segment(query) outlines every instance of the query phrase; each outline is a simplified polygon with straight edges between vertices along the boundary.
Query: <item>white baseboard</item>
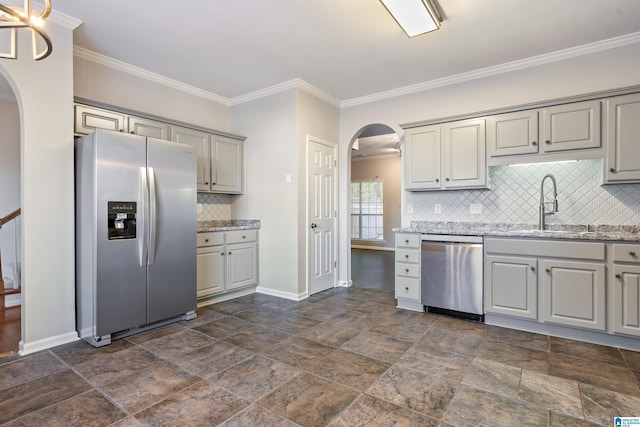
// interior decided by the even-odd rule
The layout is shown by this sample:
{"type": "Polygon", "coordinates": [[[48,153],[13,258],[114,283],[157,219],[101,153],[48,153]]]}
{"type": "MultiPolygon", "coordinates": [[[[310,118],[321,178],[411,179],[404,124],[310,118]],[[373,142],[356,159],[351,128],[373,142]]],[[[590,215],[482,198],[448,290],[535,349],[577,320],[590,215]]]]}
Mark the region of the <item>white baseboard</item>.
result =
{"type": "Polygon", "coordinates": [[[40,351],[46,349],[76,341],[80,339],[76,331],[63,334],[31,342],[25,343],[22,339],[19,343],[19,354],[22,356],[40,351]]]}
{"type": "Polygon", "coordinates": [[[308,293],[306,292],[299,294],[277,290],[260,286],[255,289],[257,293],[269,295],[291,300],[298,301],[304,300],[308,297],[308,293]]]}
{"type": "Polygon", "coordinates": [[[21,305],[21,303],[22,299],[21,294],[10,294],[12,295],[7,295],[5,298],[5,307],[10,308],[8,307],[13,307],[21,305]]]}
{"type": "Polygon", "coordinates": [[[338,287],[351,287],[353,284],[352,280],[347,280],[349,281],[338,281],[337,286],[338,287]]]}

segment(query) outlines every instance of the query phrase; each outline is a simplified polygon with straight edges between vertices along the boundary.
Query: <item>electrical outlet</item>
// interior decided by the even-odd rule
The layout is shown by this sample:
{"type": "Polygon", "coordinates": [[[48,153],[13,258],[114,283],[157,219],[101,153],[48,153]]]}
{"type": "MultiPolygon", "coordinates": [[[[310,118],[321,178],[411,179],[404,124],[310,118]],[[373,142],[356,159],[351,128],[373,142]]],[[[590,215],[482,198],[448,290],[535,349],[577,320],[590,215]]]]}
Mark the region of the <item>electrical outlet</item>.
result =
{"type": "Polygon", "coordinates": [[[412,204],[408,204],[407,207],[407,213],[409,214],[413,214],[414,211],[413,206],[412,204]]]}
{"type": "Polygon", "coordinates": [[[472,214],[481,214],[482,212],[482,204],[478,203],[471,203],[469,206],[469,213],[472,214]]]}
{"type": "Polygon", "coordinates": [[[437,203],[438,204],[434,204],[434,213],[437,214],[441,214],[442,211],[441,204],[437,203]]]}
{"type": "Polygon", "coordinates": [[[198,203],[197,206],[197,213],[202,213],[203,209],[203,205],[200,203],[198,203]]]}

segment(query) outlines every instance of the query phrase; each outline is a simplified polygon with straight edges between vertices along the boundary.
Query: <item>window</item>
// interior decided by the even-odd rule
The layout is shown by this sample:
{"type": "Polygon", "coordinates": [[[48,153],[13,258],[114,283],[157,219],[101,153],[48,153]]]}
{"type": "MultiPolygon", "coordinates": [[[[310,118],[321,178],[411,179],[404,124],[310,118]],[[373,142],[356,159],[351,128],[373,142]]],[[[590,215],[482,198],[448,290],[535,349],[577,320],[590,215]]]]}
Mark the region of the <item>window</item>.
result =
{"type": "Polygon", "coordinates": [[[382,241],[384,237],[383,220],[383,183],[378,180],[374,181],[367,181],[351,182],[351,189],[352,211],[351,218],[352,230],[351,239],[368,240],[375,240],[382,241]]]}

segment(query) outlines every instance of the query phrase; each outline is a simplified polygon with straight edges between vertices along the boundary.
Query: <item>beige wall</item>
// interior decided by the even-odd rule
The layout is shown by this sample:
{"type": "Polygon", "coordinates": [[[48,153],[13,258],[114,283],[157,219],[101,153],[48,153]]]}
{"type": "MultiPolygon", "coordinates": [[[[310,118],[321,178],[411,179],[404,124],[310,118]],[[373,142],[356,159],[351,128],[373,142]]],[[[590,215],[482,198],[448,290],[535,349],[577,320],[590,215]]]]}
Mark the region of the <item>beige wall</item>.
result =
{"type": "Polygon", "coordinates": [[[29,353],[77,339],[75,328],[74,245],[74,172],[72,30],[49,22],[46,28],[54,46],[52,55],[40,62],[33,61],[31,51],[31,34],[25,30],[19,30],[18,59],[14,61],[4,60],[0,63],[0,72],[9,82],[16,96],[20,116],[22,237],[22,281],[23,289],[21,354],[29,353]]]}
{"type": "Polygon", "coordinates": [[[351,164],[351,181],[362,181],[378,179],[383,182],[384,242],[352,241],[352,246],[355,244],[359,246],[381,246],[389,248],[394,248],[394,234],[392,230],[394,228],[400,227],[401,199],[401,157],[393,155],[361,159],[352,159],[351,164]]]}

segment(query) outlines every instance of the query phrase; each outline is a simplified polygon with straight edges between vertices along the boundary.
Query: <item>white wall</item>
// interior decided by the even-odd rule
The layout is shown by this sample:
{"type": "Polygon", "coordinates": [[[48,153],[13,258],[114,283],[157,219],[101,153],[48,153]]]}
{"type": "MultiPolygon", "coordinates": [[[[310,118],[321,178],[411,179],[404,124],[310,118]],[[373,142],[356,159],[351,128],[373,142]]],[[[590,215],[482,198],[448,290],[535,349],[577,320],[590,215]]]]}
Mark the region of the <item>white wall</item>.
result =
{"type": "Polygon", "coordinates": [[[291,296],[298,295],[298,267],[297,192],[297,184],[300,177],[298,170],[297,123],[297,88],[240,104],[232,107],[232,127],[235,132],[245,135],[244,195],[234,196],[232,203],[232,217],[239,219],[261,219],[259,262],[260,266],[260,286],[291,296]],[[292,182],[287,184],[284,177],[288,173],[292,174],[292,182]]]}
{"type": "Polygon", "coordinates": [[[230,108],[218,102],[172,88],[138,76],[79,57],[74,57],[74,92],[75,96],[110,105],[226,132],[230,132],[230,108]]]}
{"type": "Polygon", "coordinates": [[[0,62],[0,73],[8,80],[16,95],[20,113],[21,157],[22,239],[22,277],[23,293],[21,354],[25,354],[77,339],[75,328],[74,256],[74,184],[73,99],[72,30],[49,22],[46,29],[53,42],[53,53],[43,61],[35,62],[31,56],[31,33],[25,30],[19,30],[18,60],[0,62]]]}
{"type": "MultiPolygon", "coordinates": [[[[0,99],[0,138],[0,217],[7,215],[20,207],[20,127],[18,106],[16,102],[0,99]]],[[[0,230],[0,246],[3,277],[14,279],[12,270],[16,262],[14,248],[14,231],[20,232],[21,217],[19,217],[13,221],[3,226],[0,230]]]]}
{"type": "Polygon", "coordinates": [[[383,210],[384,242],[358,241],[351,241],[352,245],[356,244],[362,246],[381,246],[389,248],[394,248],[394,234],[392,230],[394,228],[400,227],[401,221],[401,195],[402,191],[401,180],[401,157],[394,155],[351,160],[351,181],[362,181],[378,179],[383,182],[383,210]]]}
{"type": "MultiPolygon", "coordinates": [[[[352,139],[359,129],[370,123],[384,123],[394,128],[398,135],[404,134],[399,124],[434,119],[554,99],[631,86],[640,85],[640,44],[634,44],[525,69],[403,96],[342,109],[340,137],[341,153],[347,153],[352,139]]],[[[346,203],[348,196],[347,186],[348,182],[346,156],[342,156],[340,187],[341,203],[346,203]]],[[[348,280],[350,257],[343,252],[340,258],[341,280],[348,280]]],[[[340,248],[348,247],[349,240],[345,230],[340,231],[340,248]]],[[[340,222],[346,221],[348,216],[347,210],[343,208],[340,212],[340,222]]],[[[405,220],[405,201],[403,196],[403,214],[402,225],[408,225],[405,220]]]]}

